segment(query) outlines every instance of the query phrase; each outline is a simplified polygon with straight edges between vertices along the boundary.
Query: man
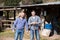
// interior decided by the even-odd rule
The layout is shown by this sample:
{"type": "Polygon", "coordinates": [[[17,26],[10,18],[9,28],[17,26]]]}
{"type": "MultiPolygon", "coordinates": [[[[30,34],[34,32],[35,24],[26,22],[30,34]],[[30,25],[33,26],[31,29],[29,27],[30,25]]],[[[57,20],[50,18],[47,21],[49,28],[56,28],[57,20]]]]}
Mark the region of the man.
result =
{"type": "Polygon", "coordinates": [[[24,29],[26,25],[26,30],[28,31],[28,23],[27,23],[27,20],[24,18],[25,17],[25,13],[23,12],[23,10],[21,12],[19,12],[19,17],[18,18],[16,18],[16,20],[14,21],[14,27],[13,27],[13,31],[14,31],[14,28],[17,31],[15,32],[15,40],[18,40],[18,36],[20,36],[19,40],[23,40],[23,35],[24,35],[24,29]],[[16,28],[16,29],[15,28],[16,28]]]}
{"type": "Polygon", "coordinates": [[[33,15],[29,18],[28,23],[30,30],[30,36],[31,40],[34,40],[34,32],[36,36],[36,40],[40,40],[39,34],[39,30],[37,29],[39,29],[39,25],[41,22],[40,17],[35,15],[35,11],[33,11],[30,13],[33,15]]]}

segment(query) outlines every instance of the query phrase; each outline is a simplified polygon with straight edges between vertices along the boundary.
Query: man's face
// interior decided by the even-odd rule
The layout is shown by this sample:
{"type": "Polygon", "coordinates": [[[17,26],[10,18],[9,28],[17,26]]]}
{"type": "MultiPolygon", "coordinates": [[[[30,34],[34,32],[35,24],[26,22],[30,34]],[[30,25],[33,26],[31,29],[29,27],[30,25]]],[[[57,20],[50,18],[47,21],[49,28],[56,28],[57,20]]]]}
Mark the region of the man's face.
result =
{"type": "Polygon", "coordinates": [[[35,16],[35,11],[33,11],[31,12],[32,16],[35,16]]]}
{"type": "Polygon", "coordinates": [[[21,12],[23,13],[20,13],[20,16],[23,17],[25,16],[25,13],[21,12]]]}

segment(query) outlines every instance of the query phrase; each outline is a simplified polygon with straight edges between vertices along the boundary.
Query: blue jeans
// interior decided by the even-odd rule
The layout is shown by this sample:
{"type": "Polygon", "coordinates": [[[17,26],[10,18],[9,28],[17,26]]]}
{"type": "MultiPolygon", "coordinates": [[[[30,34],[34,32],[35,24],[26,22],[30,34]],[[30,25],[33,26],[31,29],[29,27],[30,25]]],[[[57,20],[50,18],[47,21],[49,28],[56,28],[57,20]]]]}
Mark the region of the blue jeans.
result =
{"type": "Polygon", "coordinates": [[[22,30],[16,30],[15,35],[15,40],[18,40],[19,35],[20,36],[19,40],[22,40],[23,38],[24,33],[24,29],[20,29],[22,30]]]}
{"type": "Polygon", "coordinates": [[[36,40],[40,40],[39,30],[30,30],[30,36],[31,40],[34,40],[34,34],[35,32],[36,40]]]}

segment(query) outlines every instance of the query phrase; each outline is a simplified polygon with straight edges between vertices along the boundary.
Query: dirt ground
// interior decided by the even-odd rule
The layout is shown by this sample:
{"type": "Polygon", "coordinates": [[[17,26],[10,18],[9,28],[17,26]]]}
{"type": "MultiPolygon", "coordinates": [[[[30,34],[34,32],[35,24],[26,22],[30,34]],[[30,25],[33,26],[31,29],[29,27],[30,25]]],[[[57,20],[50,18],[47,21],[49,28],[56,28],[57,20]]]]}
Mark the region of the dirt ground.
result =
{"type": "MultiPolygon", "coordinates": [[[[0,40],[14,40],[14,37],[11,31],[12,30],[5,32],[7,33],[2,33],[0,36],[0,40]]],[[[60,40],[60,35],[54,35],[50,37],[42,36],[40,34],[40,39],[43,40],[60,40]]],[[[29,33],[31,32],[26,32],[25,31],[23,40],[30,40],[30,34],[29,33]]]]}
{"type": "MultiPolygon", "coordinates": [[[[55,35],[51,37],[43,37],[42,40],[60,40],[60,36],[59,35],[55,35]]],[[[14,40],[14,38],[8,37],[1,37],[0,40],[14,40]]],[[[29,39],[23,38],[23,40],[31,40],[29,39]]]]}

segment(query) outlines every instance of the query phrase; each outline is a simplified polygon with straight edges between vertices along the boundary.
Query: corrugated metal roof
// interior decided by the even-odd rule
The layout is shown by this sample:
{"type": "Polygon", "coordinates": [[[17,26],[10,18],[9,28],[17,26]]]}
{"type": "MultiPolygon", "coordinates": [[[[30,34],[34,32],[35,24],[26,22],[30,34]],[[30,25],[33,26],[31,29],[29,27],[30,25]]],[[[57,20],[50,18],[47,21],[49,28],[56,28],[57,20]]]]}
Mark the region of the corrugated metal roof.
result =
{"type": "Polygon", "coordinates": [[[60,1],[58,2],[52,2],[46,3],[38,4],[26,5],[14,6],[0,6],[0,11],[7,10],[16,10],[17,9],[18,10],[22,8],[20,7],[29,7],[40,6],[46,6],[51,5],[49,6],[58,5],[60,8],[60,1]]]}
{"type": "Polygon", "coordinates": [[[7,8],[5,7],[9,8],[20,7],[26,7],[35,6],[39,6],[50,5],[60,5],[60,1],[56,1],[58,2],[50,2],[46,3],[36,4],[26,5],[14,6],[0,6],[0,8],[3,7],[4,7],[7,8]]]}
{"type": "Polygon", "coordinates": [[[20,7],[26,7],[35,6],[39,6],[50,5],[60,5],[60,1],[56,2],[52,2],[46,3],[37,4],[27,5],[20,5],[20,7]]]}

